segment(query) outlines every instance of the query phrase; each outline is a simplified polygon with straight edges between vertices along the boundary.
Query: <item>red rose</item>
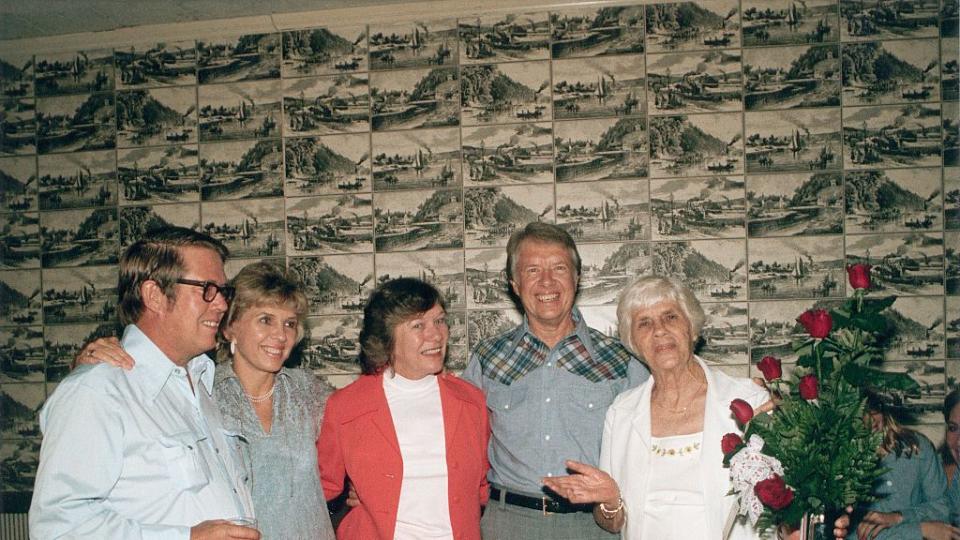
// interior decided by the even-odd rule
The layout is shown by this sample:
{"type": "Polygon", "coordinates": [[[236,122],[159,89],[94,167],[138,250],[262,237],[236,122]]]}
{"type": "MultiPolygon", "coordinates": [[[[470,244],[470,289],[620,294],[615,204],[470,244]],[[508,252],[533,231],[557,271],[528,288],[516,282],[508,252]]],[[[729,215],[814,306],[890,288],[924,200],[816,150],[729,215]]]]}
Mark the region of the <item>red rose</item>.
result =
{"type": "Polygon", "coordinates": [[[846,269],[848,274],[848,278],[851,285],[854,289],[869,289],[871,283],[870,278],[870,273],[871,265],[860,263],[861,264],[848,265],[846,269]]]}
{"type": "Polygon", "coordinates": [[[776,510],[780,510],[790,505],[794,497],[794,492],[787,487],[782,477],[776,474],[771,477],[757,483],[754,488],[757,496],[762,503],[776,510]]]}
{"type": "Polygon", "coordinates": [[[806,400],[818,399],[818,380],[816,376],[811,373],[800,378],[798,386],[801,397],[806,400]]]}
{"type": "Polygon", "coordinates": [[[751,405],[743,399],[734,399],[730,404],[730,408],[738,422],[742,425],[744,425],[752,419],[754,413],[751,405]]]}
{"type": "Polygon", "coordinates": [[[811,337],[816,338],[825,338],[830,332],[832,328],[832,319],[830,315],[826,310],[820,309],[809,310],[800,315],[796,320],[804,327],[811,337]]]}
{"type": "Polygon", "coordinates": [[[763,374],[765,379],[768,381],[772,381],[782,377],[782,369],[780,360],[772,356],[766,356],[758,363],[758,367],[763,374]]]}
{"type": "Polygon", "coordinates": [[[721,444],[721,448],[724,455],[727,455],[734,451],[743,444],[742,438],[738,435],[734,433],[727,433],[722,437],[721,444]]]}

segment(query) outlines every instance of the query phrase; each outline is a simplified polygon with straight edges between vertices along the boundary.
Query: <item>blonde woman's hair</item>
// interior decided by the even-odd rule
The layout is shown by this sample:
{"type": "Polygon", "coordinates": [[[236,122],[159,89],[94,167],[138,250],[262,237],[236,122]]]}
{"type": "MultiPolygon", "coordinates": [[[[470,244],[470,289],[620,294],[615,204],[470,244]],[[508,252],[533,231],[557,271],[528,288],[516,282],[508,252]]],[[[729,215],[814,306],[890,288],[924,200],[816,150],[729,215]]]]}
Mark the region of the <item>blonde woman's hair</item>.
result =
{"type": "Polygon", "coordinates": [[[920,452],[920,439],[921,435],[917,432],[902,425],[886,405],[876,396],[868,395],[867,404],[868,414],[876,413],[880,415],[880,431],[883,435],[879,450],[882,455],[893,453],[898,457],[904,456],[908,458],[920,452]]]}
{"type": "Polygon", "coordinates": [[[304,326],[309,307],[309,303],[300,281],[295,273],[280,266],[265,262],[259,262],[246,265],[229,283],[234,289],[234,295],[226,315],[222,319],[218,336],[217,361],[222,362],[230,359],[229,342],[223,335],[223,331],[233,323],[241,318],[247,310],[260,306],[281,306],[289,308],[295,313],[298,323],[297,341],[301,340],[305,332],[304,326]]]}

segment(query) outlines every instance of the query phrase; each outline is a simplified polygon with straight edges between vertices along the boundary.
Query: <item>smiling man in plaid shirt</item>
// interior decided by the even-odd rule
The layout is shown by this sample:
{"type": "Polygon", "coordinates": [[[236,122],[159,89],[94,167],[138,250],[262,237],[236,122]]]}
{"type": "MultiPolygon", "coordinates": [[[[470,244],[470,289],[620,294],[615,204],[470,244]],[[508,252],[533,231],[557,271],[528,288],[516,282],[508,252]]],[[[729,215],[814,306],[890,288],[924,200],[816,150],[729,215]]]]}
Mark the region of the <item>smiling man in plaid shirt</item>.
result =
{"type": "Polygon", "coordinates": [[[567,458],[594,465],[598,463],[605,412],[617,394],[646,380],[649,375],[645,367],[617,340],[588,327],[574,304],[582,262],[573,239],[560,227],[535,221],[512,235],[508,243],[507,276],[524,312],[524,322],[506,333],[482,341],[475,347],[463,376],[484,391],[490,413],[492,434],[489,447],[491,498],[481,522],[484,540],[563,540],[608,539],[615,537],[595,525],[590,506],[573,504],[543,491],[541,477],[567,475],[564,463],[567,458]]]}

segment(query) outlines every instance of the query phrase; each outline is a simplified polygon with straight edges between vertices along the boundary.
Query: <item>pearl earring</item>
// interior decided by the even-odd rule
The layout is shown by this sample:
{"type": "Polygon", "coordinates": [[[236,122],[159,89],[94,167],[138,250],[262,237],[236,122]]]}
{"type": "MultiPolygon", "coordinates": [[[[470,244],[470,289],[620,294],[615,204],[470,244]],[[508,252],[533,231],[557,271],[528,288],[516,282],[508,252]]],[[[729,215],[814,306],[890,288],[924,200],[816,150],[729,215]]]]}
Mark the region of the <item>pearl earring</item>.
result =
{"type": "Polygon", "coordinates": [[[229,344],[229,348],[231,356],[235,355],[236,353],[236,341],[231,340],[229,344]]]}

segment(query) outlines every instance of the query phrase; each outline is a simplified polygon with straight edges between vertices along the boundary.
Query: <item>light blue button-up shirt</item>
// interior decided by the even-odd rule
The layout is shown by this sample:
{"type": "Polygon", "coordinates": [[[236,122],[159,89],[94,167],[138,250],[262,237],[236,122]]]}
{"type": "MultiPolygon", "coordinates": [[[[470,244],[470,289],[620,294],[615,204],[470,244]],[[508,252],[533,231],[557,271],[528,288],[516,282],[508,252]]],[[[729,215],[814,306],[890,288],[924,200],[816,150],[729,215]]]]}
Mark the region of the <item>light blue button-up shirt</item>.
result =
{"type": "Polygon", "coordinates": [[[510,356],[525,336],[540,342],[531,332],[526,317],[521,325],[493,339],[494,346],[487,348],[477,346],[462,377],[484,391],[487,402],[491,427],[489,455],[490,466],[489,481],[510,490],[534,494],[542,492],[542,477],[566,475],[565,460],[570,459],[598,466],[603,425],[607,409],[618,394],[641,383],[649,377],[648,370],[615,339],[590,330],[576,308],[573,315],[576,326],[574,332],[583,345],[582,353],[585,357],[599,360],[614,355],[625,355],[630,359],[622,376],[612,376],[597,383],[559,366],[560,346],[550,349],[543,362],[508,385],[484,376],[484,363],[496,360],[480,351],[490,351],[510,356]]]}
{"type": "Polygon", "coordinates": [[[130,372],[104,364],[80,367],[59,385],[40,412],[40,425],[44,436],[29,518],[31,538],[162,539],[189,539],[191,527],[205,520],[255,516],[243,466],[220,423],[213,397],[214,363],[205,355],[192,359],[185,369],[174,364],[133,324],[125,329],[121,346],[137,361],[130,372]]]}

